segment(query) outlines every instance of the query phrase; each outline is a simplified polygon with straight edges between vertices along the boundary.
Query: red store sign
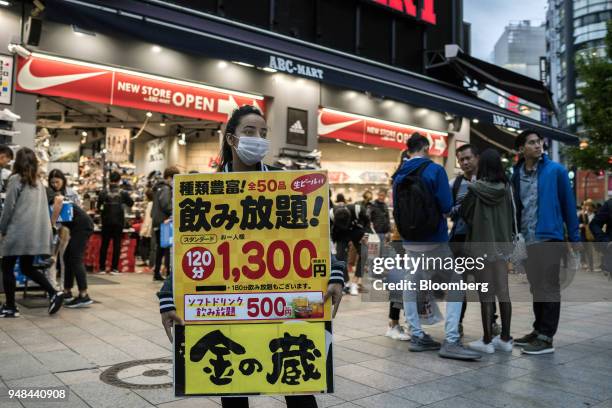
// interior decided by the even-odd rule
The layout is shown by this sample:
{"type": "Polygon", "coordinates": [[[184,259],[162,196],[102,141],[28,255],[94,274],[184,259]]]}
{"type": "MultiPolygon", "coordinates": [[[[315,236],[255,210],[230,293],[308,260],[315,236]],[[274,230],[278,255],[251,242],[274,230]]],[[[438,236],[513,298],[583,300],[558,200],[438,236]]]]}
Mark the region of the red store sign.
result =
{"type": "Polygon", "coordinates": [[[221,122],[225,122],[234,109],[246,104],[255,106],[264,112],[264,98],[260,96],[226,90],[195,83],[135,72],[123,69],[37,54],[27,59],[19,57],[16,85],[16,90],[24,92],[68,98],[158,112],[221,122]]]}
{"type": "MultiPolygon", "coordinates": [[[[373,1],[405,14],[417,18],[417,7],[416,3],[420,3],[420,1],[414,0],[371,0],[373,1]]],[[[434,25],[436,24],[436,16],[434,8],[434,0],[423,0],[419,18],[424,21],[434,25]]]]}
{"type": "Polygon", "coordinates": [[[318,122],[318,133],[320,137],[344,140],[345,141],[403,150],[406,148],[406,142],[414,132],[419,132],[428,138],[430,142],[429,155],[447,157],[448,153],[447,133],[425,129],[407,125],[347,113],[322,107],[319,111],[318,122]]]}

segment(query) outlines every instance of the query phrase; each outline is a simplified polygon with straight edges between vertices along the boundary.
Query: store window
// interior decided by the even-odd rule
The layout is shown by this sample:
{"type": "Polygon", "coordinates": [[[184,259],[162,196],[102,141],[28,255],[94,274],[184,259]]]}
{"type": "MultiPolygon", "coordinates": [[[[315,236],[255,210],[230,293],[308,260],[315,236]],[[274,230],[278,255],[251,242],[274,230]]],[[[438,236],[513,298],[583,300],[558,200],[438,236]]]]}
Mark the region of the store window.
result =
{"type": "Polygon", "coordinates": [[[576,108],[575,103],[571,103],[566,106],[566,123],[568,126],[573,125],[576,123],[576,108]]]}

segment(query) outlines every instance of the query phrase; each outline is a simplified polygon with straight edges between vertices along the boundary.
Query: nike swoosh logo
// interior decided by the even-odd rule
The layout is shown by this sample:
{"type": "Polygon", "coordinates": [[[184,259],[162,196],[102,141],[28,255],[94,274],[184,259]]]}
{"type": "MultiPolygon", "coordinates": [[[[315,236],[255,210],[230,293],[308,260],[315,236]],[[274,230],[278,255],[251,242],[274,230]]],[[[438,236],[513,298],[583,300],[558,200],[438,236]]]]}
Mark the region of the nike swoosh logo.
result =
{"type": "Polygon", "coordinates": [[[101,75],[108,72],[100,72],[51,76],[39,77],[31,73],[30,66],[34,59],[29,59],[20,71],[17,79],[19,86],[25,90],[34,91],[40,90],[76,81],[101,75]]]}
{"type": "Polygon", "coordinates": [[[340,123],[327,125],[322,122],[322,116],[323,112],[320,112],[318,118],[318,135],[327,135],[354,124],[363,121],[360,119],[354,120],[340,123]]]}

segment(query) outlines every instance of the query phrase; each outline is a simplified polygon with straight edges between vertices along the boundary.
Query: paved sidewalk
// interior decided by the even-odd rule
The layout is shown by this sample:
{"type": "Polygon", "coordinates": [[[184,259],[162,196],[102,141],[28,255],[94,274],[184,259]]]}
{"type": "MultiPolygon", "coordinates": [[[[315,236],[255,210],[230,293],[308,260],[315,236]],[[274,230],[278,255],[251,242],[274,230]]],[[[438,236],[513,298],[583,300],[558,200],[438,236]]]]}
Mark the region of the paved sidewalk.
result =
{"type": "MultiPolygon", "coordinates": [[[[336,394],[317,396],[320,407],[357,408],[411,407],[422,406],[441,408],[527,407],[612,408],[612,302],[563,304],[559,333],[555,338],[556,353],[552,355],[523,357],[517,348],[510,354],[496,353],[477,362],[462,362],[440,359],[436,353],[409,353],[406,343],[384,337],[387,321],[388,303],[363,303],[359,297],[346,296],[334,324],[334,345],[336,394]]],[[[176,399],[171,388],[145,389],[127,389],[104,383],[99,375],[111,366],[135,360],[163,359],[123,370],[118,373],[119,380],[139,384],[166,384],[172,381],[168,373],[171,347],[160,324],[155,293],[159,286],[151,282],[149,275],[125,274],[94,279],[99,283],[120,282],[120,284],[93,284],[90,288],[91,297],[97,301],[91,308],[78,310],[62,309],[58,315],[49,318],[45,309],[20,307],[23,317],[16,319],[0,319],[0,407],[152,407],[175,408],[220,407],[219,398],[176,399]],[[18,402],[7,398],[7,388],[67,385],[71,390],[68,403],[18,402]]],[[[530,331],[531,305],[514,303],[512,330],[514,337],[530,331]]],[[[479,304],[470,303],[465,321],[466,342],[481,336],[479,304]]],[[[284,407],[283,397],[257,397],[250,400],[253,407],[284,407]]],[[[428,330],[437,339],[443,339],[443,327],[439,324],[428,330]]],[[[609,292],[612,296],[612,284],[608,280],[609,292]]]]}

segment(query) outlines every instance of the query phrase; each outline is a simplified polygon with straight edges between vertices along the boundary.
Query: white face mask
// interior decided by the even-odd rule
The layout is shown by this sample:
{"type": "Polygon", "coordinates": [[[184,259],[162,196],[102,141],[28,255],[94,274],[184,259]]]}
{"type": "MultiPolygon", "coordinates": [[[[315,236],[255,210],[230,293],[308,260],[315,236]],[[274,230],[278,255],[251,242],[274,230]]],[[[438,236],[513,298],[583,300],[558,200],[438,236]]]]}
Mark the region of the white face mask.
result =
{"type": "Polygon", "coordinates": [[[259,137],[251,137],[243,136],[238,138],[238,146],[236,149],[237,154],[242,162],[247,165],[253,165],[262,161],[265,156],[268,152],[270,143],[268,139],[264,139],[259,137]]]}

